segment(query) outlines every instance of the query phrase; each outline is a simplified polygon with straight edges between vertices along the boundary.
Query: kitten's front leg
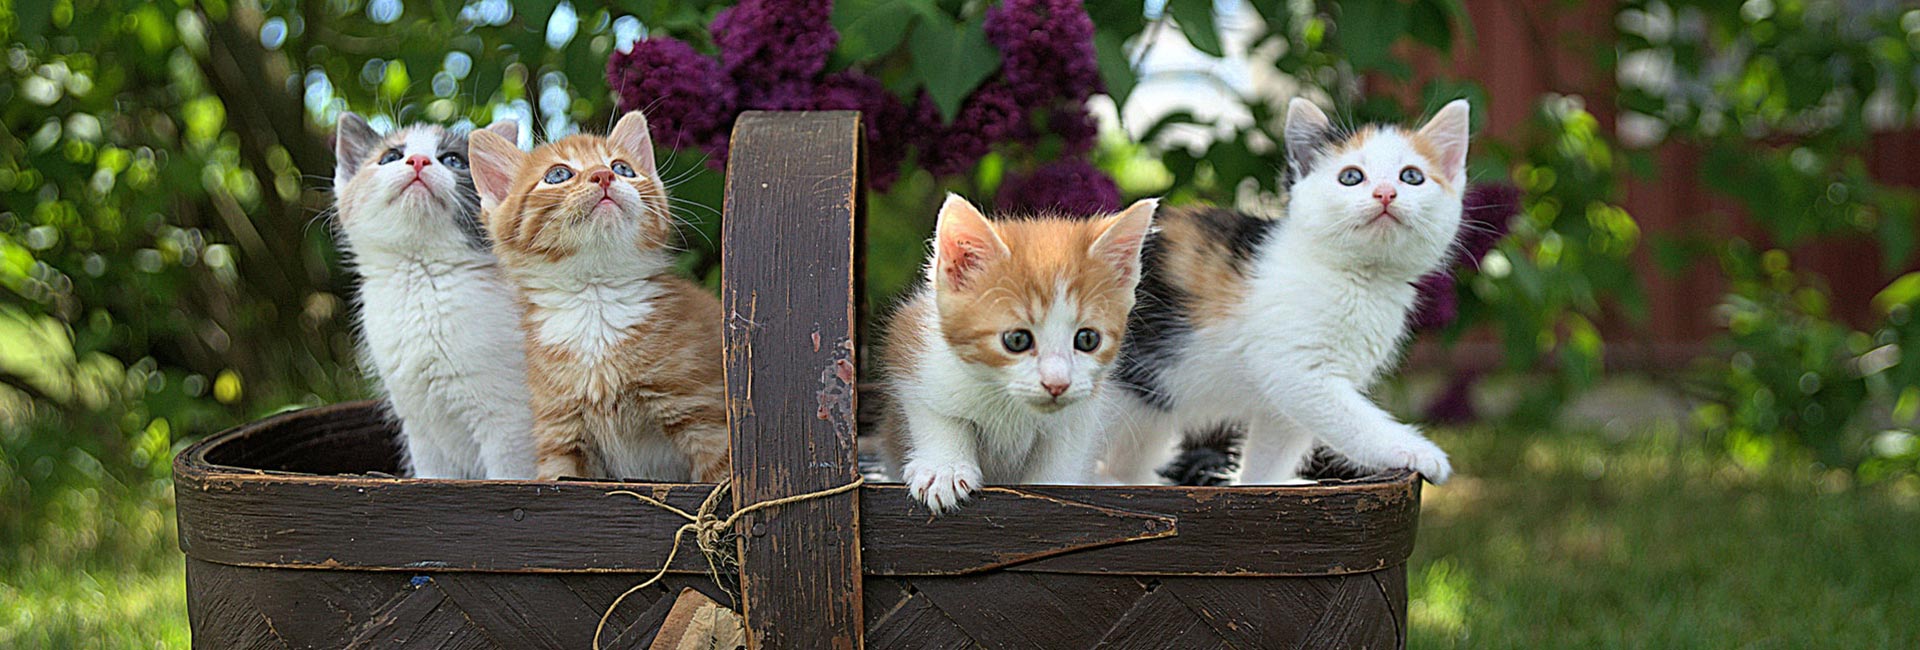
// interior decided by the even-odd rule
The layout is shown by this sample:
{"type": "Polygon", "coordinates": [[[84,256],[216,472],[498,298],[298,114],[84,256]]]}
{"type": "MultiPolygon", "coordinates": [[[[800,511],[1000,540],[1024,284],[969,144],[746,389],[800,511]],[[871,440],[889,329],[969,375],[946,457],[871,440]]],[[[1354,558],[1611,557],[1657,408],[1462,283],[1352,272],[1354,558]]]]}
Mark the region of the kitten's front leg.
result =
{"type": "Polygon", "coordinates": [[[519,480],[531,478],[536,474],[536,455],[532,442],[533,423],[530,413],[522,409],[496,408],[476,420],[474,434],[478,439],[485,478],[519,480]]]}
{"type": "MultiPolygon", "coordinates": [[[[1397,421],[1371,401],[1358,386],[1347,380],[1310,373],[1282,371],[1270,374],[1264,387],[1270,404],[1325,443],[1336,452],[1361,465],[1373,468],[1406,468],[1416,470],[1436,485],[1444,483],[1453,472],[1446,453],[1411,426],[1397,421]]],[[[1242,465],[1252,468],[1255,464],[1285,462],[1275,458],[1257,458],[1251,441],[1242,465]]]]}
{"type": "Polygon", "coordinates": [[[967,423],[912,405],[903,405],[908,428],[905,434],[910,443],[902,477],[914,499],[923,503],[937,515],[953,511],[984,483],[977,454],[976,443],[967,423]]]}
{"type": "Polygon", "coordinates": [[[1285,416],[1277,415],[1272,418],[1256,418],[1247,423],[1247,437],[1243,448],[1240,476],[1237,485],[1294,485],[1312,483],[1299,478],[1300,467],[1313,451],[1314,435],[1285,416]]]}
{"type": "Polygon", "coordinates": [[[1106,427],[1108,438],[1104,452],[1106,476],[1118,484],[1139,485],[1155,485],[1164,483],[1157,472],[1172,458],[1171,451],[1179,427],[1176,419],[1130,396],[1115,396],[1115,406],[1108,411],[1102,426],[1106,427]]]}
{"type": "Polygon", "coordinates": [[[671,443],[687,457],[692,470],[693,480],[705,483],[718,483],[731,475],[730,451],[730,434],[727,427],[724,402],[700,406],[663,419],[662,428],[671,443]]]}
{"type": "Polygon", "coordinates": [[[556,480],[562,477],[586,477],[590,451],[584,410],[585,404],[577,400],[553,400],[545,402],[536,398],[533,405],[534,413],[533,434],[537,459],[535,474],[539,480],[556,480]]]}
{"type": "Polygon", "coordinates": [[[1042,432],[1034,447],[1022,482],[1032,484],[1085,485],[1094,483],[1095,469],[1101,454],[1104,450],[1098,439],[1097,428],[1100,419],[1089,416],[1053,431],[1042,432]]]}

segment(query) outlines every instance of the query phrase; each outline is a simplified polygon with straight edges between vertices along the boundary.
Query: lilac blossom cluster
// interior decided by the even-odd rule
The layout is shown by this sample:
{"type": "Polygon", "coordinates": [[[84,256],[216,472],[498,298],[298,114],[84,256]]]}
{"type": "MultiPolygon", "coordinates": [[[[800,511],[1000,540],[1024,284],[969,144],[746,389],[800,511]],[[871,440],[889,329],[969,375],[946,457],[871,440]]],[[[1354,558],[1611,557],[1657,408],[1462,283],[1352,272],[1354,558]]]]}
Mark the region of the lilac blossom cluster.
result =
{"type": "Polygon", "coordinates": [[[1090,163],[1074,158],[1046,164],[1023,176],[1012,177],[1003,182],[997,196],[997,207],[1003,210],[1028,213],[1057,212],[1072,214],[1092,214],[1118,211],[1122,206],[1123,197],[1115,181],[1090,163]]]}
{"type": "MultiPolygon", "coordinates": [[[[1050,135],[1060,140],[1062,155],[1075,160],[1092,149],[1099,129],[1084,105],[1090,96],[1103,91],[1093,44],[1093,24],[1080,2],[1073,0],[1008,0],[986,11],[983,29],[1004,60],[1001,69],[966,97],[950,120],[944,120],[924,91],[910,103],[891,93],[876,79],[854,68],[827,74],[827,61],[840,37],[830,22],[831,0],[745,0],[717,15],[709,26],[718,54],[718,62],[671,38],[657,37],[639,41],[628,51],[615,51],[607,68],[621,110],[645,109],[657,141],[668,146],[701,148],[716,168],[724,163],[728,134],[740,110],[862,110],[868,135],[869,181],[882,191],[895,180],[911,149],[919,152],[920,165],[939,177],[966,173],[1001,143],[1035,145],[1050,135]]],[[[1012,178],[1008,185],[1105,197],[1113,181],[1083,162],[1071,175],[1099,185],[1091,188],[1067,187],[1012,178]]],[[[1061,178],[1064,171],[1048,166],[1032,171],[1033,177],[1061,178]]],[[[1085,203],[1084,196],[1066,196],[1057,205],[1085,203]]]]}

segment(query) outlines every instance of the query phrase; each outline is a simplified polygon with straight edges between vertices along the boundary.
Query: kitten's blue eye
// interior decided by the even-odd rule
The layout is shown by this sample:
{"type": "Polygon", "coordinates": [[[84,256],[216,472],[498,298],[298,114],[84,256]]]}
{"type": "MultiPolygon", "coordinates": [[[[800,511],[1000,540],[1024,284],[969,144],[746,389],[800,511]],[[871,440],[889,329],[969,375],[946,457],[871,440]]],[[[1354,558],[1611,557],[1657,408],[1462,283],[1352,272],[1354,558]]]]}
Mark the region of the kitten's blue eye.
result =
{"type": "Polygon", "coordinates": [[[575,174],[573,170],[564,166],[557,165],[548,170],[543,179],[546,184],[557,184],[573,178],[575,174]]]}
{"type": "Polygon", "coordinates": [[[377,163],[383,165],[400,160],[402,156],[401,152],[396,149],[388,149],[381,157],[377,163]]]}
{"type": "Polygon", "coordinates": [[[1002,344],[1010,353],[1023,353],[1031,349],[1033,344],[1032,334],[1027,330],[1022,329],[1005,332],[1001,338],[1002,344]]]}
{"type": "Polygon", "coordinates": [[[1084,328],[1077,331],[1075,336],[1074,343],[1075,349],[1084,352],[1091,352],[1095,350],[1099,347],[1101,340],[1101,336],[1097,331],[1088,328],[1084,328]]]}
{"type": "Polygon", "coordinates": [[[1336,179],[1343,185],[1348,186],[1355,186],[1365,181],[1365,174],[1356,167],[1349,167],[1342,170],[1336,179]]]}
{"type": "Polygon", "coordinates": [[[626,177],[636,177],[637,173],[629,164],[623,161],[614,161],[611,166],[611,170],[616,174],[626,177]]]}
{"type": "Polygon", "coordinates": [[[464,157],[457,153],[448,152],[439,157],[441,162],[451,168],[457,170],[464,170],[468,169],[468,164],[464,157]]]}
{"type": "Polygon", "coordinates": [[[1405,183],[1411,185],[1421,185],[1426,179],[1422,171],[1415,167],[1410,166],[1403,169],[1400,175],[1400,180],[1405,183]]]}

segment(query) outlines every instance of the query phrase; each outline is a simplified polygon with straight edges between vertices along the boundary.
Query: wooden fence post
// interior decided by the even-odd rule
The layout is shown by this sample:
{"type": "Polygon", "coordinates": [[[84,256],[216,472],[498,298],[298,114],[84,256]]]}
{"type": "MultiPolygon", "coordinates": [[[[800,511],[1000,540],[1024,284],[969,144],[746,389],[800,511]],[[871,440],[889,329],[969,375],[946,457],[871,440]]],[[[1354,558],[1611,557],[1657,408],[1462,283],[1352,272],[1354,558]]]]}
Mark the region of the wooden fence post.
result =
{"type": "MultiPolygon", "coordinates": [[[[740,115],[732,137],[724,205],[722,291],[725,314],[725,354],[735,507],[845,485],[859,477],[855,439],[855,358],[861,278],[859,168],[861,126],[858,112],[748,113],[740,115]]],[[[859,490],[751,513],[738,525],[741,560],[741,602],[751,648],[862,648],[863,634],[859,490]]]]}

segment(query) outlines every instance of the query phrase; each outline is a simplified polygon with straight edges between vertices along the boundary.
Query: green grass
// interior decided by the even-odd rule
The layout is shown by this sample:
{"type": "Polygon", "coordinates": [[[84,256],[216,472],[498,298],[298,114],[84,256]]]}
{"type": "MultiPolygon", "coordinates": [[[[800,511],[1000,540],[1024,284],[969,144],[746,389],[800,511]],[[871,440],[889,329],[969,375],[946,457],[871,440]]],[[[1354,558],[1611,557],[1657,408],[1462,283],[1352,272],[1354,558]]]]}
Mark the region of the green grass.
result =
{"type": "Polygon", "coordinates": [[[1920,622],[1914,598],[1920,591],[1920,479],[1855,487],[1843,473],[1819,473],[1803,463],[1750,471],[1667,434],[1611,442],[1599,435],[1442,432],[1439,437],[1465,475],[1425,492],[1421,529],[1410,573],[1412,648],[1920,648],[1920,622]]]}
{"type": "MultiPolygon", "coordinates": [[[[1613,442],[1598,434],[1500,432],[1482,429],[1438,433],[1464,474],[1446,486],[1427,488],[1419,541],[1410,570],[1412,647],[1419,648],[1807,648],[1920,648],[1920,626],[1913,599],[1920,591],[1920,480],[1858,487],[1838,473],[1819,473],[1798,464],[1751,471],[1664,434],[1613,442]]],[[[187,641],[181,561],[174,547],[170,491],[161,480],[126,485],[107,477],[89,485],[83,473],[58,484],[33,483],[31,519],[33,527],[16,526],[0,559],[0,648],[186,648],[187,641]]]]}

